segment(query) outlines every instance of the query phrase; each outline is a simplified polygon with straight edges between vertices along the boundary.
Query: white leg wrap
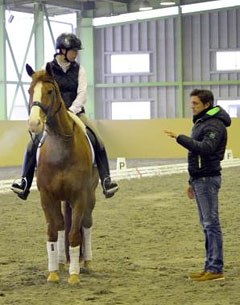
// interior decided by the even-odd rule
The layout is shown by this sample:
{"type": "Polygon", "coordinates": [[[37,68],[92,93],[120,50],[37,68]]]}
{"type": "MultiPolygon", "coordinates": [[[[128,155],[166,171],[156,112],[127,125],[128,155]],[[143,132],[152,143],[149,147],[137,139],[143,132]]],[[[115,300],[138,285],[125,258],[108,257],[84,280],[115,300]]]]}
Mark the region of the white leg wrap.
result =
{"type": "Polygon", "coordinates": [[[58,270],[58,263],[57,258],[58,254],[57,247],[57,242],[49,242],[48,240],[47,244],[48,262],[48,268],[49,272],[55,271],[58,270]]]}
{"type": "Polygon", "coordinates": [[[62,231],[58,231],[58,239],[57,243],[58,255],[58,263],[63,263],[61,264],[65,263],[65,232],[63,229],[62,231]]]}
{"type": "Polygon", "coordinates": [[[87,228],[83,227],[83,255],[84,261],[91,261],[92,259],[92,243],[91,232],[92,232],[91,228],[87,228]]]}
{"type": "Polygon", "coordinates": [[[70,245],[69,249],[70,259],[69,273],[70,275],[75,274],[79,274],[80,272],[79,256],[80,254],[80,246],[75,247],[71,247],[70,245]]]}

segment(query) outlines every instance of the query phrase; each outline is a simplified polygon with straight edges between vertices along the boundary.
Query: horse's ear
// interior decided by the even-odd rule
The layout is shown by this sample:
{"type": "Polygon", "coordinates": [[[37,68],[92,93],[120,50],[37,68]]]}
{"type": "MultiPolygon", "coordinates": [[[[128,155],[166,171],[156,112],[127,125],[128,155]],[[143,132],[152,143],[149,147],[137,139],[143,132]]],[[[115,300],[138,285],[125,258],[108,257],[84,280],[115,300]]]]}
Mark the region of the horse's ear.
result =
{"type": "Polygon", "coordinates": [[[46,65],[46,71],[49,75],[53,77],[53,72],[51,66],[52,65],[48,62],[46,65]]]}
{"type": "Polygon", "coordinates": [[[29,76],[31,77],[35,72],[29,64],[26,64],[26,70],[29,76]]]}

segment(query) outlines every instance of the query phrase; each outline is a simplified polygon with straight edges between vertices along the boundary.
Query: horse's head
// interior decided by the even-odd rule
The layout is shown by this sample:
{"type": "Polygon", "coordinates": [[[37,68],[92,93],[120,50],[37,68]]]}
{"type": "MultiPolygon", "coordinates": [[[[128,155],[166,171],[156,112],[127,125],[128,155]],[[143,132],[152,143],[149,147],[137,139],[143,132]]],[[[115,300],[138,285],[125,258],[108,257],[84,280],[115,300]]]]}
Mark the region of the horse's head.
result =
{"type": "Polygon", "coordinates": [[[60,96],[59,89],[54,79],[51,68],[49,62],[46,66],[46,70],[34,71],[27,63],[26,69],[29,76],[31,76],[32,80],[29,90],[30,97],[29,102],[29,107],[30,113],[28,122],[30,131],[37,134],[43,132],[44,124],[56,114],[60,110],[62,103],[56,102],[62,99],[58,97],[60,96]]]}

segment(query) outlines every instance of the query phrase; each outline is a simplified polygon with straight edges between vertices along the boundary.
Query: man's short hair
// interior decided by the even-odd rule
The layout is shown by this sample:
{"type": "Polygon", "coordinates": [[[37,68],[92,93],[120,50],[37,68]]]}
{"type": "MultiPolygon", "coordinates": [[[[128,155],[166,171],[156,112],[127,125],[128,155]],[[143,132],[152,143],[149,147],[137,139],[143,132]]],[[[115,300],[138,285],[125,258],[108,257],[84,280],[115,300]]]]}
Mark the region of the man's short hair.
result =
{"type": "Polygon", "coordinates": [[[190,96],[198,96],[202,103],[205,104],[209,103],[211,108],[212,107],[214,106],[214,97],[213,93],[209,90],[199,89],[194,89],[190,94],[190,96]]]}

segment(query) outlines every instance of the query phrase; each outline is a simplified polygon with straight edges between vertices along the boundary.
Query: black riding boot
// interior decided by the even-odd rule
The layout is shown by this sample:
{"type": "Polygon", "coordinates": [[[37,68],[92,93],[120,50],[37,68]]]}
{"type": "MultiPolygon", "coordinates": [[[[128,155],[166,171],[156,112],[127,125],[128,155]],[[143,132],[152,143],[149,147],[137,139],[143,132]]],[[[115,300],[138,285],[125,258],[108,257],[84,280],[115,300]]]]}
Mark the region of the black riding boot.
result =
{"type": "Polygon", "coordinates": [[[111,182],[110,174],[109,165],[106,151],[104,147],[103,147],[99,149],[96,156],[95,156],[98,169],[101,182],[103,190],[103,193],[107,199],[113,196],[118,189],[119,188],[116,182],[112,181],[111,182]]]}
{"type": "Polygon", "coordinates": [[[25,155],[23,167],[21,182],[20,183],[14,182],[11,187],[11,191],[12,190],[17,194],[20,199],[26,200],[30,192],[30,190],[34,176],[35,169],[36,165],[36,154],[39,142],[37,138],[34,139],[34,140],[29,143],[25,155]]]}
{"type": "Polygon", "coordinates": [[[111,197],[117,192],[119,188],[117,183],[113,181],[111,181],[109,165],[106,151],[104,147],[100,145],[93,131],[88,128],[87,127],[87,132],[90,139],[93,145],[94,150],[95,154],[95,158],[103,190],[103,193],[107,199],[111,197]]]}

